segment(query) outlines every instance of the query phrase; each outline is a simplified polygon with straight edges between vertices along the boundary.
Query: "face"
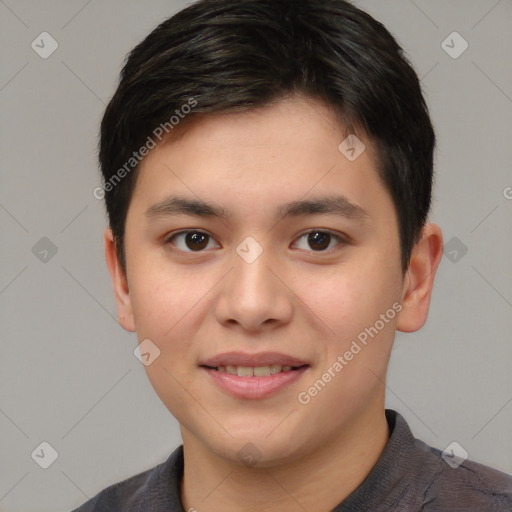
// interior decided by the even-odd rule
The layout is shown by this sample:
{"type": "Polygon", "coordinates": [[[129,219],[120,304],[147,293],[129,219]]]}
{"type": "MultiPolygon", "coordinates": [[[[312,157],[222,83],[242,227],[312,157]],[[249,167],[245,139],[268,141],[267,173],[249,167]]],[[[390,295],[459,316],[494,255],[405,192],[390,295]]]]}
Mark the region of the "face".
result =
{"type": "Polygon", "coordinates": [[[271,464],[303,456],[347,430],[370,411],[384,407],[383,383],[405,289],[400,263],[398,221],[391,198],[378,177],[370,141],[359,135],[367,148],[352,162],[339,148],[345,136],[331,113],[322,103],[292,97],[266,109],[207,117],[190,125],[181,138],[153,149],[143,162],[127,215],[125,235],[127,275],[114,282],[122,327],[136,332],[140,343],[147,338],[161,353],[145,369],[154,389],[181,426],[183,435],[199,442],[211,452],[235,462],[244,443],[251,441],[271,464]],[[171,197],[212,205],[198,210],[171,197]],[[315,213],[307,203],[320,203],[315,213]]]}

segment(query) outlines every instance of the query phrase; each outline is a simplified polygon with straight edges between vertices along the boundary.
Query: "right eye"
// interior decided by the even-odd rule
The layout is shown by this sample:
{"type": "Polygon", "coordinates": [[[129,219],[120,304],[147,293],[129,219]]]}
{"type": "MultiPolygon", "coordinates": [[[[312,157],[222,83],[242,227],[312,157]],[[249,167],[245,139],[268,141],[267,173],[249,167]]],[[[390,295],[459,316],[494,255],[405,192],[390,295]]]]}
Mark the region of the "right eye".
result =
{"type": "Polygon", "coordinates": [[[208,239],[214,240],[210,235],[202,231],[196,230],[182,230],[167,237],[164,243],[173,245],[183,252],[200,252],[208,246],[208,239]],[[180,240],[180,243],[174,243],[175,238],[176,239],[180,240]]]}

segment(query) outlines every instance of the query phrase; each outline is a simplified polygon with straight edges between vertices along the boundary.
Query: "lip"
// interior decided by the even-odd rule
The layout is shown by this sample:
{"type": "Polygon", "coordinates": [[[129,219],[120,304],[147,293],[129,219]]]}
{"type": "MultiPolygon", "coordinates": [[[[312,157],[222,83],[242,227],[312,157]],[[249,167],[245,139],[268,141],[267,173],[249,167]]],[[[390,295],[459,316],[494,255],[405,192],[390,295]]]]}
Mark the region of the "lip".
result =
{"type": "Polygon", "coordinates": [[[200,369],[205,372],[217,387],[226,393],[237,398],[250,399],[261,399],[269,397],[302,377],[310,366],[306,361],[284,353],[267,351],[255,353],[237,352],[233,351],[219,354],[200,362],[200,369]],[[297,369],[265,376],[245,377],[217,371],[214,367],[229,366],[245,366],[252,367],[278,365],[283,366],[290,365],[298,368],[297,369]]]}
{"type": "Polygon", "coordinates": [[[309,365],[305,365],[300,368],[267,376],[242,377],[202,366],[200,367],[217,386],[224,392],[236,398],[249,399],[263,399],[275,394],[279,391],[301,378],[309,369],[309,365]]]}
{"type": "Polygon", "coordinates": [[[200,366],[208,366],[212,367],[225,366],[249,366],[254,367],[272,365],[279,365],[283,366],[288,365],[297,367],[309,364],[305,361],[289,355],[277,352],[261,352],[252,354],[241,352],[225,352],[217,355],[199,363],[200,366]]]}

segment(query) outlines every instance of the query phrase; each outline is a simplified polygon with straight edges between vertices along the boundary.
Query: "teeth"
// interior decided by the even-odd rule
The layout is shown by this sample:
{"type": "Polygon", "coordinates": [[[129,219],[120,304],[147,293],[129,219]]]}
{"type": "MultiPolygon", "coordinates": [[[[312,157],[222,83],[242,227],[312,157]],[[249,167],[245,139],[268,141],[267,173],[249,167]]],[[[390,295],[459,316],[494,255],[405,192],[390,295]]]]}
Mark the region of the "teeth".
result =
{"type": "Polygon", "coordinates": [[[238,366],[237,369],[237,375],[240,376],[254,376],[253,369],[252,367],[248,367],[238,366]]]}
{"type": "Polygon", "coordinates": [[[254,376],[269,376],[270,374],[270,367],[268,366],[262,366],[260,367],[255,367],[253,371],[254,372],[254,376]]]}
{"type": "Polygon", "coordinates": [[[282,366],[280,365],[271,365],[270,368],[270,373],[273,374],[278,373],[282,370],[282,366]]]}
{"type": "Polygon", "coordinates": [[[226,365],[217,367],[217,370],[221,372],[226,372],[233,375],[244,376],[255,376],[259,377],[263,376],[267,376],[282,372],[287,372],[292,370],[294,366],[288,365],[271,365],[255,367],[239,366],[226,365]]]}

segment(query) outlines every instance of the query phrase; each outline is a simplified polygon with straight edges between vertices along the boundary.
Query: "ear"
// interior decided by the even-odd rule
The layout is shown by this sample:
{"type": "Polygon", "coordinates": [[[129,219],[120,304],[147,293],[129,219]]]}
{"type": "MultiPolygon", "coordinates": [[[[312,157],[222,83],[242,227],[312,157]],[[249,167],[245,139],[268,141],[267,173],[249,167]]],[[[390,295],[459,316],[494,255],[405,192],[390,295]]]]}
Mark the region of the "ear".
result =
{"type": "Polygon", "coordinates": [[[404,282],[402,297],[402,308],[397,320],[397,330],[404,332],[413,332],[418,330],[425,324],[428,314],[433,287],[435,275],[443,254],[443,238],[441,229],[437,224],[427,223],[423,228],[421,238],[413,248],[408,268],[404,282]]]}
{"type": "Polygon", "coordinates": [[[114,290],[119,322],[124,329],[128,331],[135,332],[135,324],[128,284],[127,277],[120,265],[114,240],[111,228],[106,228],[104,233],[105,251],[105,256],[108,269],[111,277],[114,290]]]}

